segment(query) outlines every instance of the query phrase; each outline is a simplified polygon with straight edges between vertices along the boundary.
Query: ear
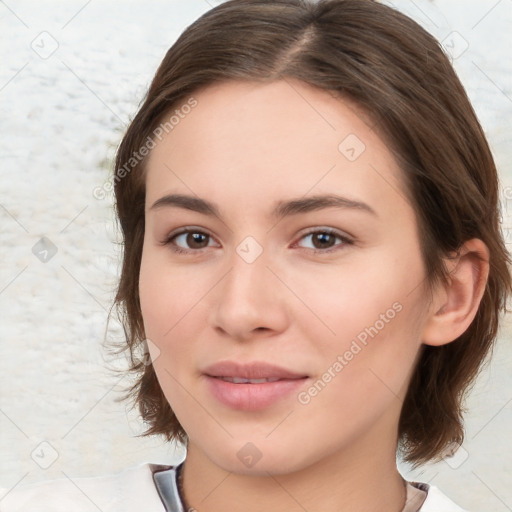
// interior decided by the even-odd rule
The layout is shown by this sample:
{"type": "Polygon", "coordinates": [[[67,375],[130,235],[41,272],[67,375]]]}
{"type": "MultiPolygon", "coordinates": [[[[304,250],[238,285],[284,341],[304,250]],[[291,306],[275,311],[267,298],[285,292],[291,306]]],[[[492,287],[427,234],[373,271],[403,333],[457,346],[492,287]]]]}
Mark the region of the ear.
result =
{"type": "Polygon", "coordinates": [[[424,328],[422,340],[424,344],[435,346],[443,345],[455,340],[467,330],[477,313],[487,282],[489,271],[489,250],[483,241],[479,239],[472,239],[463,244],[456,259],[446,259],[445,263],[450,272],[448,284],[439,284],[433,295],[433,299],[424,328]]]}

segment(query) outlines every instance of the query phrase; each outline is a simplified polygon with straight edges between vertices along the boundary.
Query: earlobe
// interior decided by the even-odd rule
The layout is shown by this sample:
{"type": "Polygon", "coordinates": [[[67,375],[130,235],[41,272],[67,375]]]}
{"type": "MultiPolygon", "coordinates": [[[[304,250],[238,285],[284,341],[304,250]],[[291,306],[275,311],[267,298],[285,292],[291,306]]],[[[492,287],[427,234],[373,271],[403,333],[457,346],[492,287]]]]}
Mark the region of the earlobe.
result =
{"type": "Polygon", "coordinates": [[[465,332],[475,317],[486,287],[489,271],[489,250],[483,241],[479,239],[471,239],[462,245],[456,259],[447,259],[446,264],[450,272],[448,284],[440,284],[434,294],[430,312],[424,327],[422,340],[425,345],[440,346],[452,342],[465,332]]]}

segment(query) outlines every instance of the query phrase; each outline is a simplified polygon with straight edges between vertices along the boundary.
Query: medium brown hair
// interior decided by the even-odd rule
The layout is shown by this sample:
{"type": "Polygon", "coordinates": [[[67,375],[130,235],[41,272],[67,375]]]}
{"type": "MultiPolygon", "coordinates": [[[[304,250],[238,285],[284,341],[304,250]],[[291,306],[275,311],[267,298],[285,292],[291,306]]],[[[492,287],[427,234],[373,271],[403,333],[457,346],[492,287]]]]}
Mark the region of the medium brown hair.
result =
{"type": "Polygon", "coordinates": [[[212,9],[188,27],[169,50],[158,69],[144,101],[119,145],[114,170],[116,209],[124,241],[122,272],[114,304],[125,333],[123,348],[130,353],[130,369],[137,379],[124,398],[130,397],[138,405],[142,418],[149,427],[143,435],[162,435],[169,440],[187,441],[187,436],[165,398],[152,365],[140,357],[145,341],[138,286],[145,222],[145,157],[127,170],[126,164],[151,139],[162,118],[207,85],[230,80],[266,83],[291,77],[353,101],[369,115],[395,156],[405,176],[404,181],[420,227],[422,252],[429,285],[447,279],[443,258],[455,252],[470,238],[481,238],[490,250],[490,274],[476,317],[466,332],[453,342],[437,347],[424,345],[408,389],[399,421],[399,447],[405,460],[416,465],[440,457],[453,442],[461,444],[464,437],[462,417],[463,400],[497,337],[500,313],[504,310],[512,288],[508,255],[500,228],[498,175],[486,138],[465,92],[439,42],[414,21],[390,7],[371,0],[230,0],[212,9]]]}

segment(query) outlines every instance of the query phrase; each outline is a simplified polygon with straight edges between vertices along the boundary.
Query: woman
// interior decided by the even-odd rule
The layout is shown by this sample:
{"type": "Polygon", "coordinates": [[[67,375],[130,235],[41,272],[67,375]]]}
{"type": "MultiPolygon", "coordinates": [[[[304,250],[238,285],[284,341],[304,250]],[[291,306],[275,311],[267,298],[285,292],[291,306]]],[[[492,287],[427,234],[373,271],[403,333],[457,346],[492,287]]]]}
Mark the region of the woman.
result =
{"type": "Polygon", "coordinates": [[[149,427],[146,433],[186,442],[187,458],[177,468],[147,463],[113,476],[43,483],[10,492],[1,502],[1,510],[195,510],[208,512],[239,510],[428,512],[463,510],[432,485],[405,481],[396,468],[396,453],[415,466],[453,453],[463,440],[462,397],[492,346],[511,286],[509,259],[500,230],[497,173],[488,144],[460,82],[435,39],[405,15],[371,0],[282,1],[231,0],[206,13],[182,34],[161,63],[144,102],[120,143],[114,173],[117,212],[124,238],[123,267],[116,300],[124,325],[136,383],[130,391],[149,427]]]}

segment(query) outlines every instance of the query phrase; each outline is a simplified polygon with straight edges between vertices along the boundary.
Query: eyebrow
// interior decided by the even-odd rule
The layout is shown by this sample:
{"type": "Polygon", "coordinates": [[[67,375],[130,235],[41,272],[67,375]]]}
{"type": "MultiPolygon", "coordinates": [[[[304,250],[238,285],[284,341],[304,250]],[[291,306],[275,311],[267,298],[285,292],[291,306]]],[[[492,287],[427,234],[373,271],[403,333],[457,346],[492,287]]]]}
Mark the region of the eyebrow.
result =
{"type": "MultiPolygon", "coordinates": [[[[367,204],[363,202],[346,198],[332,194],[325,195],[317,195],[304,198],[300,198],[277,202],[270,214],[271,218],[280,219],[289,216],[306,213],[328,208],[333,208],[353,210],[357,210],[377,216],[376,211],[367,204]]],[[[190,210],[207,215],[222,218],[219,208],[213,203],[207,200],[194,196],[179,194],[169,194],[157,199],[149,209],[149,211],[153,211],[166,207],[177,207],[190,210]]]]}

